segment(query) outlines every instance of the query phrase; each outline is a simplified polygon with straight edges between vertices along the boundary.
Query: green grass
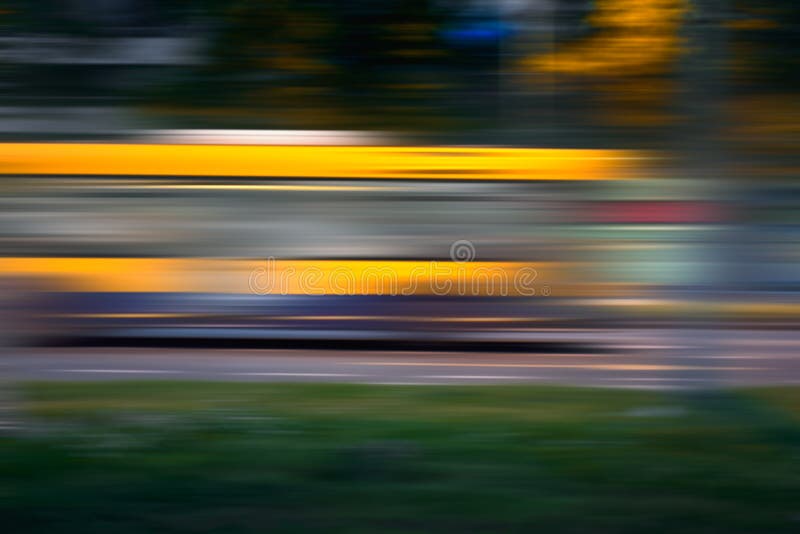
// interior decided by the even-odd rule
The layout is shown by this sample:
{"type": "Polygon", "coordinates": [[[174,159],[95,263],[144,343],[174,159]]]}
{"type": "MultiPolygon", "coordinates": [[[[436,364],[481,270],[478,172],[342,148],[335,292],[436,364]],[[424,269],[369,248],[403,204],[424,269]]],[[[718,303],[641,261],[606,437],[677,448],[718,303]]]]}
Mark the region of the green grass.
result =
{"type": "Polygon", "coordinates": [[[694,396],[646,392],[538,387],[454,387],[136,382],[32,384],[23,388],[23,428],[0,438],[0,515],[3,532],[57,533],[226,532],[562,532],[800,532],[800,426],[797,390],[765,390],[694,396]]]}

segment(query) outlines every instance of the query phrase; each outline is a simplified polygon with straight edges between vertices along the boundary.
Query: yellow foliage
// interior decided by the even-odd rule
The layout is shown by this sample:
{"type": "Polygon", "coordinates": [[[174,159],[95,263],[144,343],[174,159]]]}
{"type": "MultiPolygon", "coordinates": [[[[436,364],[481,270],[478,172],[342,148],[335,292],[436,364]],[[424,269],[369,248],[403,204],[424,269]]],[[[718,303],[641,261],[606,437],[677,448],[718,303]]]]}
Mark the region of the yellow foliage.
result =
{"type": "Polygon", "coordinates": [[[598,0],[596,10],[587,20],[600,30],[597,34],[568,45],[554,52],[540,55],[525,60],[524,66],[535,71],[579,75],[630,75],[651,74],[659,72],[682,51],[682,43],[678,33],[684,17],[689,8],[687,0],[598,0]]]}

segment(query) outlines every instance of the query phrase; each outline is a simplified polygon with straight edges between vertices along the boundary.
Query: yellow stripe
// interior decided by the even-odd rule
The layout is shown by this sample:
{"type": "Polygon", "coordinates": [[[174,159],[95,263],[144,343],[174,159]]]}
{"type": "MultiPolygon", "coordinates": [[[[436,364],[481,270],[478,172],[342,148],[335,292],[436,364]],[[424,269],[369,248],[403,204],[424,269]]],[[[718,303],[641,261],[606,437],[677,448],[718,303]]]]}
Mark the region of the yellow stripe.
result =
{"type": "MultiPolygon", "coordinates": [[[[514,286],[515,277],[526,268],[530,272],[523,279],[526,288],[533,287],[544,305],[549,297],[582,297],[572,302],[576,306],[624,307],[643,316],[680,315],[686,317],[741,317],[795,320],[800,318],[800,302],[714,302],[702,303],[670,299],[644,299],[642,289],[635,285],[594,283],[577,279],[576,264],[552,262],[531,263],[517,262],[475,262],[467,263],[418,261],[340,260],[252,260],[185,258],[67,258],[15,257],[0,259],[0,276],[31,282],[30,287],[56,291],[101,292],[198,292],[240,294],[335,295],[369,295],[404,294],[489,295],[500,296],[498,279],[508,280],[508,296],[522,296],[514,286]],[[549,296],[541,290],[549,287],[549,296]]],[[[489,321],[493,318],[462,318],[462,320],[489,321]]]]}
{"type": "Polygon", "coordinates": [[[63,258],[20,257],[0,259],[0,276],[39,280],[39,284],[57,291],[102,292],[190,292],[307,295],[369,295],[392,294],[499,295],[504,280],[508,295],[517,295],[514,282],[519,272],[526,289],[539,287],[557,280],[556,273],[564,277],[565,265],[556,263],[474,262],[469,263],[414,261],[330,260],[250,260],[186,258],[63,258]]]}
{"type": "Polygon", "coordinates": [[[637,151],[592,149],[478,148],[394,147],[177,145],[143,144],[45,143],[0,143],[0,174],[85,175],[267,176],[271,177],[324,178],[446,179],[451,180],[612,180],[630,177],[646,157],[637,151]]]}
{"type": "MultiPolygon", "coordinates": [[[[547,285],[551,297],[582,297],[572,303],[579,306],[624,307],[643,316],[678,315],[686,317],[741,317],[795,320],[800,318],[800,302],[712,302],[702,303],[670,299],[641,299],[642,289],[635,285],[594,283],[577,279],[576,264],[553,262],[528,263],[520,262],[450,262],[355,260],[253,260],[186,258],[73,258],[13,257],[0,259],[0,276],[34,282],[30,287],[58,291],[99,292],[198,292],[238,294],[345,295],[428,294],[500,296],[498,279],[508,281],[508,296],[523,295],[514,286],[516,274],[528,269],[527,276],[522,278],[526,288],[533,287],[544,304],[548,300],[541,290],[547,285]]],[[[441,318],[442,321],[493,321],[492,317],[441,318]]]]}

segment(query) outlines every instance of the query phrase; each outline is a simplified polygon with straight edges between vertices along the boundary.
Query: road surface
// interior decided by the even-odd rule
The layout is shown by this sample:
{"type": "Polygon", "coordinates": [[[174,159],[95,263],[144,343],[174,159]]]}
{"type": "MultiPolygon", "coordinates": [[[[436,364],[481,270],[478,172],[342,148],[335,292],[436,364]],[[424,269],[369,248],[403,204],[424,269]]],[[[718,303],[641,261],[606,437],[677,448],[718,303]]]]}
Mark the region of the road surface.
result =
{"type": "Polygon", "coordinates": [[[82,347],[30,348],[7,351],[0,359],[0,371],[9,380],[64,380],[157,379],[180,380],[343,382],[378,384],[490,384],[531,383],[657,389],[747,385],[800,384],[800,333],[785,331],[696,331],[691,334],[665,331],[606,346],[604,350],[524,352],[405,351],[401,350],[340,350],[276,348],[82,347]]]}

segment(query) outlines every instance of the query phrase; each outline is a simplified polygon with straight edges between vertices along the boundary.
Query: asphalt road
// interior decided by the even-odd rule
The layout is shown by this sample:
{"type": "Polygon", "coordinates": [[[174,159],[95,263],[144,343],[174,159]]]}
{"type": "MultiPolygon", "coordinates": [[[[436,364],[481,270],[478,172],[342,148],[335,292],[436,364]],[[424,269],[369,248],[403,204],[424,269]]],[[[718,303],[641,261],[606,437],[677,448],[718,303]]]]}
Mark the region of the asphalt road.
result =
{"type": "Polygon", "coordinates": [[[604,350],[524,352],[463,352],[433,351],[228,348],[94,347],[35,348],[8,350],[0,359],[0,372],[9,380],[86,380],[153,379],[186,380],[342,382],[381,384],[475,384],[538,383],[633,388],[682,388],[772,384],[800,384],[800,333],[785,331],[667,331],[631,334],[626,341],[603,346],[604,350]]]}

